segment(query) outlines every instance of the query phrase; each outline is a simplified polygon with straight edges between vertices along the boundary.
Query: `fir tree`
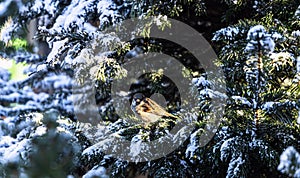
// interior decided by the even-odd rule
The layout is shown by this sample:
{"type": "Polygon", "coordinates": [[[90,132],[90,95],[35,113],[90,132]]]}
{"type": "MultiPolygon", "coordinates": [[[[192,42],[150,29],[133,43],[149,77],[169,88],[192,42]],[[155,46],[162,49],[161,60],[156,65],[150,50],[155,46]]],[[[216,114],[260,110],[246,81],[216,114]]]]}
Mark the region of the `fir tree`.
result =
{"type": "MultiPolygon", "coordinates": [[[[26,78],[18,81],[11,80],[10,73],[5,69],[0,69],[0,116],[0,177],[39,177],[43,176],[54,177],[66,177],[70,175],[77,177],[133,177],[141,174],[151,177],[276,177],[287,175],[297,177],[299,173],[299,161],[294,161],[291,168],[283,162],[289,159],[279,159],[281,153],[291,145],[299,152],[299,112],[300,108],[299,61],[300,24],[299,1],[208,1],[108,1],[104,0],[74,1],[28,1],[18,4],[19,10],[12,20],[7,18],[1,32],[0,56],[6,60],[13,60],[19,63],[26,63],[26,78]],[[179,132],[171,137],[171,142],[181,137],[186,137],[185,141],[174,151],[158,159],[144,162],[131,162],[114,157],[106,153],[111,149],[119,149],[115,140],[120,137],[131,141],[132,145],[138,146],[144,141],[157,139],[177,123],[171,120],[166,120],[154,128],[146,128],[138,124],[126,122],[125,118],[118,118],[114,110],[110,105],[111,98],[110,91],[112,81],[126,74],[122,69],[125,57],[148,52],[160,52],[176,57],[190,66],[188,73],[192,75],[202,110],[194,122],[196,126],[190,136],[183,135],[179,132]],[[209,110],[210,99],[209,90],[214,81],[207,81],[207,73],[193,63],[192,56],[183,48],[174,43],[146,38],[153,28],[145,29],[134,29],[146,37],[145,39],[125,42],[111,34],[103,33],[111,26],[133,17],[149,17],[153,15],[159,17],[156,24],[160,30],[170,27],[165,17],[175,18],[190,25],[202,33],[215,49],[219,58],[217,63],[225,73],[227,102],[226,109],[221,125],[213,139],[204,147],[199,144],[205,123],[205,116],[209,110]],[[94,108],[86,108],[86,103],[79,103],[80,112],[75,115],[73,105],[75,94],[79,94],[79,101],[87,101],[95,97],[101,109],[101,122],[108,130],[81,123],[77,117],[89,113],[94,108]],[[47,44],[50,52],[39,52],[38,46],[32,46],[25,42],[25,24],[34,19],[38,22],[36,38],[40,43],[47,44]],[[94,79],[90,87],[96,88],[96,96],[91,96],[87,88],[73,88],[74,84],[84,82],[86,78],[94,79]],[[100,137],[97,141],[90,139],[96,134],[100,137]]],[[[293,148],[286,157],[296,160],[299,156],[293,148]]],[[[161,82],[159,75],[148,75],[145,79],[161,82]]],[[[154,92],[162,92],[163,88],[153,82],[154,92]]],[[[136,86],[132,90],[144,87],[143,82],[136,86]]],[[[145,89],[145,93],[153,95],[153,91],[145,89]]],[[[8,9],[6,14],[13,14],[8,9]]],[[[180,116],[186,119],[190,116],[180,116]]]]}

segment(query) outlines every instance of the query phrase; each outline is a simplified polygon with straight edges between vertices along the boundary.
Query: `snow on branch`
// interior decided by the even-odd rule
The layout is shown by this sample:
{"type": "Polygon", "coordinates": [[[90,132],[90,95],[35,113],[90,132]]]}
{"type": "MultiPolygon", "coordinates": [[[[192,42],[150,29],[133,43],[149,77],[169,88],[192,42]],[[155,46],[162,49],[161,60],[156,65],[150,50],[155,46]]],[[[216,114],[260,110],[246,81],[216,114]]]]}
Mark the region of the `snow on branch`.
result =
{"type": "Polygon", "coordinates": [[[300,155],[296,150],[294,147],[290,146],[281,154],[280,159],[280,163],[277,169],[283,173],[287,174],[288,176],[295,177],[300,177],[300,155]]]}

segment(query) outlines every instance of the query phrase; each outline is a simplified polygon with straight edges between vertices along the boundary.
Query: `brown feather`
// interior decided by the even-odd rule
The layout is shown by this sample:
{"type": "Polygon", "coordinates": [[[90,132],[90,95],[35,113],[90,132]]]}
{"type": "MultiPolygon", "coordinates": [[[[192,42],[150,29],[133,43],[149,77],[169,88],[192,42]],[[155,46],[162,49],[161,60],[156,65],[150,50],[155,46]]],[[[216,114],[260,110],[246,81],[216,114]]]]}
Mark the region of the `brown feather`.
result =
{"type": "Polygon", "coordinates": [[[167,112],[166,110],[154,101],[149,98],[145,98],[144,100],[139,103],[136,107],[136,111],[141,118],[143,120],[147,122],[154,122],[163,117],[170,117],[176,119],[176,116],[167,112]]]}

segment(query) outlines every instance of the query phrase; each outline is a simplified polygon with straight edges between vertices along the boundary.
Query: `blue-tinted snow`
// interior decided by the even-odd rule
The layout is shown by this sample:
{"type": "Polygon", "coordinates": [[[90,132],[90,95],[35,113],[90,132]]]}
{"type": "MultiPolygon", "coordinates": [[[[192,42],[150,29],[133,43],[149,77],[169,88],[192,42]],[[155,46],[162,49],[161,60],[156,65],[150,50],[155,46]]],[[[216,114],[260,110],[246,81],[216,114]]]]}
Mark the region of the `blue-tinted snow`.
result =
{"type": "Polygon", "coordinates": [[[246,98],[239,96],[232,96],[232,100],[233,99],[237,101],[240,101],[242,103],[240,104],[246,105],[250,107],[251,105],[251,104],[246,98]]]}
{"type": "Polygon", "coordinates": [[[103,178],[107,178],[110,177],[106,175],[106,169],[104,167],[100,166],[98,166],[100,167],[96,166],[90,170],[84,175],[83,174],[83,178],[91,178],[98,177],[103,178]]]}
{"type": "Polygon", "coordinates": [[[4,70],[1,66],[0,69],[0,84],[2,79],[2,82],[7,82],[8,81],[10,77],[10,73],[5,69],[4,70]]]}
{"type": "Polygon", "coordinates": [[[296,68],[298,73],[300,73],[300,55],[298,58],[297,56],[296,63],[296,68]]]}
{"type": "Polygon", "coordinates": [[[276,40],[283,38],[283,36],[277,32],[276,32],[272,34],[271,37],[276,40]]]}
{"type": "Polygon", "coordinates": [[[56,60],[56,56],[57,58],[56,54],[58,54],[60,50],[60,48],[66,44],[67,40],[68,39],[63,39],[65,40],[58,41],[51,43],[49,43],[49,46],[52,48],[51,51],[47,57],[47,61],[45,62],[49,63],[54,60],[56,60]]]}
{"type": "Polygon", "coordinates": [[[295,174],[295,173],[299,174],[300,166],[300,155],[294,147],[290,146],[281,154],[280,159],[280,163],[277,169],[283,173],[287,174],[292,177],[296,177],[295,174]]]}
{"type": "MultiPolygon", "coordinates": [[[[96,29],[98,28],[93,28],[92,26],[85,22],[84,21],[84,17],[86,17],[86,8],[94,5],[94,1],[92,0],[83,1],[79,0],[76,0],[71,2],[71,3],[66,9],[63,13],[63,14],[58,17],[53,27],[55,29],[65,28],[66,29],[74,24],[76,24],[77,25],[79,29],[83,29],[90,32],[98,30],[96,29]]],[[[114,19],[119,16],[116,12],[109,9],[109,7],[113,5],[113,2],[109,0],[102,0],[97,3],[97,8],[98,12],[100,15],[99,19],[101,23],[105,22],[106,18],[110,17],[114,19]]]]}
{"type": "Polygon", "coordinates": [[[264,37],[266,33],[266,31],[264,27],[265,26],[259,25],[257,25],[251,28],[250,29],[248,32],[247,36],[247,40],[255,40],[260,39],[264,37]]]}
{"type": "Polygon", "coordinates": [[[27,150],[30,148],[30,141],[29,139],[25,139],[19,142],[18,143],[16,139],[9,137],[11,136],[4,136],[0,137],[0,153],[1,157],[0,158],[0,164],[17,163],[22,159],[26,159],[27,150]]]}
{"type": "Polygon", "coordinates": [[[300,169],[297,169],[295,173],[294,172],[294,177],[297,178],[299,178],[300,176],[300,169]]]}
{"type": "MultiPolygon", "coordinates": [[[[248,43],[246,46],[245,51],[249,52],[256,51],[258,50],[257,46],[261,46],[263,50],[264,50],[267,52],[273,52],[275,47],[275,43],[273,39],[272,40],[272,35],[268,33],[262,25],[257,25],[249,29],[247,36],[248,43]]],[[[277,38],[281,37],[280,34],[276,34],[275,32],[275,37],[277,38]]]]}
{"type": "Polygon", "coordinates": [[[10,5],[13,0],[6,0],[0,3],[0,16],[2,16],[6,11],[7,13],[7,9],[9,5],[10,5]]]}
{"type": "Polygon", "coordinates": [[[242,171],[241,168],[242,165],[245,164],[245,159],[242,158],[242,155],[239,155],[239,157],[237,157],[237,159],[232,158],[232,159],[229,164],[227,172],[226,178],[237,177],[243,177],[245,176],[242,171]]]}
{"type": "Polygon", "coordinates": [[[267,102],[263,104],[262,109],[262,110],[269,111],[273,109],[275,103],[276,104],[275,102],[274,102],[267,102]]]}
{"type": "Polygon", "coordinates": [[[207,79],[206,81],[205,77],[201,76],[197,78],[193,78],[192,81],[192,83],[198,87],[207,87],[211,85],[211,84],[207,79]]]}
{"type": "Polygon", "coordinates": [[[299,109],[298,114],[297,122],[300,126],[300,111],[299,109]]]}
{"type": "Polygon", "coordinates": [[[214,99],[218,98],[219,99],[227,99],[227,95],[218,91],[217,91],[210,89],[204,88],[206,89],[201,90],[200,93],[201,96],[208,97],[214,99]]]}
{"type": "Polygon", "coordinates": [[[45,126],[41,125],[42,126],[38,126],[33,134],[32,132],[31,135],[33,137],[41,136],[45,134],[46,134],[47,130],[47,128],[45,126]]]}
{"type": "Polygon", "coordinates": [[[296,11],[294,16],[298,18],[300,18],[300,5],[299,5],[296,11]]]}
{"type": "Polygon", "coordinates": [[[125,58],[130,58],[128,59],[136,57],[144,52],[142,50],[140,47],[136,47],[126,53],[125,56],[125,58]]]}
{"type": "Polygon", "coordinates": [[[240,33],[240,30],[238,28],[234,27],[228,27],[217,31],[214,36],[212,40],[214,41],[225,40],[233,40],[236,35],[240,33]]]}
{"type": "Polygon", "coordinates": [[[227,161],[228,158],[230,153],[229,154],[230,149],[230,145],[232,141],[233,143],[236,139],[236,137],[232,138],[230,138],[224,141],[222,144],[220,149],[221,155],[220,159],[223,161],[227,161]]]}
{"type": "Polygon", "coordinates": [[[197,137],[198,132],[194,132],[192,135],[191,133],[190,142],[186,150],[185,155],[187,158],[191,158],[194,157],[195,153],[195,152],[199,147],[199,143],[197,137]]]}
{"type": "Polygon", "coordinates": [[[142,144],[142,140],[141,135],[137,135],[133,137],[131,141],[130,147],[130,151],[129,155],[133,157],[135,157],[139,155],[141,151],[142,147],[143,149],[142,144]]]}
{"type": "Polygon", "coordinates": [[[299,37],[300,37],[300,30],[297,30],[292,32],[292,36],[296,38],[299,37]]]}
{"type": "Polygon", "coordinates": [[[47,71],[47,65],[45,64],[39,64],[41,65],[37,65],[36,70],[37,72],[42,71],[47,71]]]}

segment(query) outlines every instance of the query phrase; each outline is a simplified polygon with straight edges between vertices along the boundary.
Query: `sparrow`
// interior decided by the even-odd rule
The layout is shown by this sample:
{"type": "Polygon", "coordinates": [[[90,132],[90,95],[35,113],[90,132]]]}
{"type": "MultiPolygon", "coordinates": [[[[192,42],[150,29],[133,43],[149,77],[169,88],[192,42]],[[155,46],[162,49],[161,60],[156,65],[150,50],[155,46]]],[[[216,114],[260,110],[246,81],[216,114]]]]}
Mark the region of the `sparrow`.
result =
{"type": "Polygon", "coordinates": [[[155,122],[162,118],[168,117],[167,118],[177,119],[177,117],[172,114],[168,112],[162,107],[150,98],[146,97],[141,93],[136,93],[133,97],[132,101],[131,106],[132,111],[135,113],[136,117],[140,118],[142,120],[147,123],[155,122]]]}

